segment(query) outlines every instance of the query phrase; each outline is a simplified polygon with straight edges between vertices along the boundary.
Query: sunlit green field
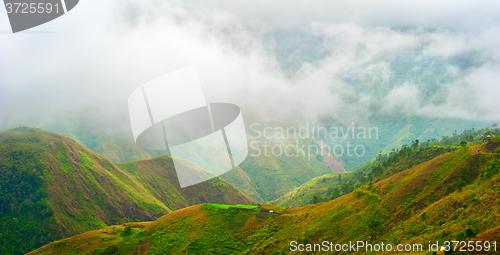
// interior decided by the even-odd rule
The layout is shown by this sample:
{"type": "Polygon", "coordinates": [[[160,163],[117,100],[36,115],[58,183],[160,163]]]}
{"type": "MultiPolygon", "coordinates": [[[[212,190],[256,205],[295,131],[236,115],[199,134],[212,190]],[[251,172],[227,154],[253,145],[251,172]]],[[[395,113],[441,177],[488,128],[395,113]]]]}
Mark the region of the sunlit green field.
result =
{"type": "Polygon", "coordinates": [[[228,205],[224,204],[208,203],[208,205],[218,208],[225,209],[227,209],[231,207],[241,208],[250,209],[255,209],[259,206],[255,205],[228,205]]]}

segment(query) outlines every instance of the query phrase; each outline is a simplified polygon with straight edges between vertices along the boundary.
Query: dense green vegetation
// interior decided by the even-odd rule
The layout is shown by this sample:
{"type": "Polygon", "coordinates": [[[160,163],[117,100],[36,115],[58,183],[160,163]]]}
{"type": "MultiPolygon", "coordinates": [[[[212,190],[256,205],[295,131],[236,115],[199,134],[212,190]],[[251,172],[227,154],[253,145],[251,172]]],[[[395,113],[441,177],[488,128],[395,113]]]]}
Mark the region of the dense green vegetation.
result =
{"type": "Polygon", "coordinates": [[[206,202],[233,204],[253,204],[252,200],[231,185],[219,178],[214,178],[207,182],[182,189],[178,183],[171,158],[165,156],[142,162],[138,161],[124,164],[119,168],[108,160],[91,151],[72,140],[44,130],[23,127],[0,132],[0,254],[22,254],[39,247],[51,241],[114,224],[120,224],[131,221],[147,221],[153,220],[171,211],[189,206],[206,202]]]}
{"type": "Polygon", "coordinates": [[[388,177],[445,153],[456,150],[468,144],[480,143],[488,139],[488,136],[500,136],[500,130],[495,125],[492,129],[488,128],[480,130],[466,130],[460,134],[453,133],[451,136],[443,136],[441,140],[431,139],[421,143],[417,140],[411,141],[410,145],[404,145],[399,149],[394,149],[388,153],[379,152],[377,157],[363,166],[354,171],[343,174],[333,173],[315,178],[280,198],[275,202],[280,205],[291,206],[302,206],[308,204],[313,204],[331,200],[351,192],[355,189],[359,187],[388,177]]]}
{"type": "MultiPolygon", "coordinates": [[[[47,132],[41,130],[21,127],[16,129],[0,132],[0,221],[2,229],[0,237],[0,250],[2,254],[23,254],[40,246],[56,239],[113,224],[126,221],[121,206],[132,201],[127,197],[117,194],[109,195],[111,190],[104,180],[108,170],[111,176],[113,169],[102,170],[97,168],[94,157],[86,154],[91,152],[73,142],[53,133],[47,132]],[[74,154],[79,153],[80,159],[74,154]],[[69,204],[74,206],[68,209],[69,204]]],[[[151,213],[159,216],[169,211],[167,208],[161,208],[157,207],[147,208],[151,211],[146,213],[140,208],[136,219],[144,219],[151,218],[151,213]]]]}
{"type": "MultiPolygon", "coordinates": [[[[136,161],[117,165],[122,169],[134,176],[140,184],[144,186],[153,196],[174,210],[186,207],[192,205],[210,202],[228,204],[253,204],[253,201],[239,190],[230,184],[217,177],[201,183],[181,189],[177,179],[177,175],[172,160],[170,156],[161,156],[153,159],[136,161]]],[[[205,171],[194,164],[187,161],[182,161],[189,167],[197,171],[205,171]]]]}
{"type": "Polygon", "coordinates": [[[52,235],[50,222],[54,221],[53,211],[47,197],[47,188],[43,178],[51,178],[47,171],[49,167],[40,160],[40,150],[35,149],[22,145],[40,141],[36,136],[19,138],[9,136],[4,138],[0,146],[0,164],[0,226],[1,230],[0,235],[0,254],[20,254],[34,249],[53,240],[58,237],[52,235]],[[4,141],[16,142],[21,144],[16,150],[4,143],[4,141]]]}
{"type": "MultiPolygon", "coordinates": [[[[373,243],[398,243],[425,244],[430,241],[443,243],[448,240],[500,241],[500,207],[498,193],[500,189],[500,174],[498,169],[500,158],[500,138],[491,138],[486,143],[463,146],[457,150],[446,153],[389,177],[357,188],[352,192],[328,202],[297,208],[281,208],[274,205],[265,205],[259,210],[222,209],[209,205],[194,206],[171,213],[153,222],[108,227],[104,229],[79,235],[51,244],[33,252],[33,254],[63,253],[68,254],[90,254],[110,250],[117,254],[133,254],[137,252],[154,254],[297,254],[289,249],[291,240],[303,244],[320,243],[325,240],[335,243],[345,243],[361,240],[373,243]],[[278,215],[266,214],[264,210],[273,209],[278,215]],[[464,185],[451,186],[466,181],[464,185]]],[[[425,250],[414,254],[428,254],[425,250]]],[[[373,254],[361,251],[356,254],[373,254]]]]}
{"type": "MultiPolygon", "coordinates": [[[[265,154],[263,149],[259,156],[248,156],[246,160],[240,165],[241,169],[247,174],[255,185],[255,189],[261,196],[264,201],[270,201],[278,198],[304,183],[315,177],[323,175],[331,172],[331,170],[315,157],[309,158],[301,153],[291,152],[295,156],[289,157],[284,155],[276,156],[269,152],[265,154]]],[[[297,146],[287,139],[284,145],[289,146],[290,150],[298,150],[297,146]]],[[[302,141],[300,147],[304,143],[312,144],[312,140],[302,141]]]]}
{"type": "MultiPolygon", "coordinates": [[[[370,139],[347,138],[331,139],[316,135],[315,138],[332,147],[338,144],[345,146],[348,141],[352,146],[363,145],[366,150],[365,156],[361,157],[343,155],[336,158],[347,171],[353,171],[376,157],[380,152],[389,153],[394,149],[398,149],[414,140],[426,141],[428,139],[451,134],[456,130],[470,129],[472,127],[484,127],[486,123],[453,119],[440,119],[411,116],[395,113],[377,113],[370,118],[353,124],[367,128],[375,126],[378,130],[378,140],[374,136],[370,139]]],[[[321,161],[321,155],[315,157],[264,157],[256,158],[249,156],[240,166],[243,171],[231,171],[220,177],[232,184],[254,200],[260,202],[275,200],[310,180],[314,178],[332,172],[321,161]]],[[[122,130],[130,124],[111,121],[105,124],[96,120],[89,113],[93,110],[89,109],[84,113],[79,114],[77,118],[71,118],[63,123],[55,123],[47,129],[71,138],[115,163],[120,163],[149,158],[161,155],[168,155],[168,151],[145,151],[137,147],[130,135],[131,130],[122,130]],[[100,123],[97,130],[95,123],[100,123]]],[[[353,123],[339,123],[328,116],[314,125],[328,128],[335,127],[347,129],[353,123]]],[[[313,140],[308,139],[299,141],[300,144],[313,144],[313,140]]],[[[280,125],[289,126],[290,123],[280,123],[280,125]]],[[[288,140],[284,143],[296,141],[288,140]]]]}
{"type": "Polygon", "coordinates": [[[375,182],[383,176],[389,176],[431,159],[437,156],[454,150],[454,147],[443,147],[439,146],[423,147],[417,149],[404,146],[402,149],[390,154],[381,154],[374,160],[368,163],[364,166],[354,171],[343,174],[333,173],[316,178],[287,194],[276,201],[277,204],[285,206],[300,206],[322,202],[329,201],[351,192],[355,189],[371,182],[375,182]]]}

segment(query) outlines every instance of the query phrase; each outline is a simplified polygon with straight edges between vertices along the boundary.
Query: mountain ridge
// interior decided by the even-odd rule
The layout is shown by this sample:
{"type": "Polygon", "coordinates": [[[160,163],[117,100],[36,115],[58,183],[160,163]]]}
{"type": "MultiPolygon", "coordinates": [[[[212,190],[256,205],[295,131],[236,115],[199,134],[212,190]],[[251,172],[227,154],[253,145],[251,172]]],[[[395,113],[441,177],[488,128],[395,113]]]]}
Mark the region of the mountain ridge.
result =
{"type": "MultiPolygon", "coordinates": [[[[149,254],[288,254],[298,254],[298,250],[291,245],[291,240],[309,247],[325,240],[334,243],[346,243],[362,240],[371,243],[418,244],[426,245],[428,241],[438,241],[441,247],[446,240],[500,242],[500,209],[498,192],[500,188],[500,138],[494,138],[484,143],[465,146],[458,150],[443,154],[379,181],[358,188],[352,192],[328,202],[293,208],[287,208],[267,204],[254,211],[222,209],[206,204],[193,206],[167,215],[151,223],[110,227],[102,230],[73,237],[49,244],[29,254],[49,254],[53,253],[80,254],[103,253],[112,251],[116,254],[133,254],[138,251],[149,254]]],[[[430,251],[406,252],[412,254],[426,254],[430,251]]],[[[372,254],[362,250],[352,254],[372,254]]]]}
{"type": "MultiPolygon", "coordinates": [[[[163,157],[145,162],[130,163],[146,165],[159,160],[162,164],[150,165],[149,171],[143,171],[143,176],[137,176],[115,165],[111,161],[84,147],[73,140],[45,130],[21,127],[0,132],[0,222],[4,229],[0,239],[0,252],[5,253],[21,254],[53,240],[109,225],[133,221],[150,221],[172,211],[195,204],[206,202],[215,202],[233,204],[254,204],[251,199],[233,186],[218,177],[204,183],[181,189],[178,183],[171,158],[163,157]],[[157,182],[170,189],[155,191],[150,182],[141,180],[154,173],[157,182]],[[157,175],[163,171],[165,175],[157,175]],[[31,241],[23,243],[23,239],[31,241]],[[171,193],[170,197],[164,196],[171,193]]],[[[197,165],[191,164],[186,166],[197,170],[197,165]]]]}

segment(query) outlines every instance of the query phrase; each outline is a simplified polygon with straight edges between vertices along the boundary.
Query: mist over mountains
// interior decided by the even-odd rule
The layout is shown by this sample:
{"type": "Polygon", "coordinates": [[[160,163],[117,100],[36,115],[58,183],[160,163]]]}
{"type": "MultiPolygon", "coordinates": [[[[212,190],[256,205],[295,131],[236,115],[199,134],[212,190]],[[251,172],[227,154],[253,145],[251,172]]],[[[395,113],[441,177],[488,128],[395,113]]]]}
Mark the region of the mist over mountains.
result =
{"type": "MultiPolygon", "coordinates": [[[[249,118],[258,121],[270,120],[291,123],[300,120],[310,121],[326,116],[348,122],[365,118],[379,112],[398,112],[418,116],[487,121],[498,121],[500,104],[494,97],[500,92],[497,84],[499,70],[498,18],[491,15],[499,6],[484,3],[475,5],[461,3],[447,11],[439,7],[423,14],[420,7],[411,12],[416,3],[394,8],[410,15],[403,23],[383,22],[383,13],[395,10],[373,9],[368,17],[362,17],[369,6],[343,3],[345,14],[327,20],[320,12],[316,18],[306,14],[324,8],[330,12],[339,12],[337,7],[321,2],[316,6],[305,6],[306,11],[297,9],[304,3],[298,1],[287,4],[274,4],[266,8],[277,9],[277,13],[260,12],[259,16],[253,16],[251,9],[241,16],[241,6],[232,8],[229,4],[222,1],[209,6],[195,2],[187,3],[161,3],[154,1],[101,3],[102,9],[94,11],[90,2],[82,5],[77,13],[46,25],[47,31],[56,30],[60,32],[45,34],[22,34],[14,36],[1,36],[5,47],[1,51],[0,69],[1,125],[3,129],[20,125],[38,126],[89,111],[99,124],[114,118],[113,122],[127,122],[126,100],[131,91],[142,84],[162,74],[193,64],[197,66],[208,102],[229,102],[238,104],[249,118]],[[470,15],[463,15],[460,24],[448,21],[473,8],[487,17],[479,21],[470,15]],[[307,20],[288,25],[280,25],[279,19],[288,20],[283,8],[299,15],[297,20],[307,20]],[[251,22],[262,18],[270,23],[251,22]]],[[[0,21],[7,17],[0,13],[0,21]]]]}
{"type": "MultiPolygon", "coordinates": [[[[154,157],[162,153],[141,150],[134,145],[127,109],[127,98],[132,91],[149,80],[171,71],[191,65],[196,65],[207,102],[228,102],[240,106],[247,126],[259,122],[263,127],[292,126],[299,128],[313,122],[326,128],[351,126],[376,127],[380,132],[380,138],[367,140],[336,140],[314,137],[329,146],[350,143],[354,146],[363,145],[367,152],[362,157],[337,156],[347,171],[353,170],[372,159],[381,151],[387,152],[418,139],[423,141],[472,128],[482,128],[500,120],[500,102],[496,99],[500,89],[497,84],[500,71],[499,33],[498,17],[494,15],[499,6],[485,2],[481,4],[456,3],[453,7],[433,5],[423,10],[418,2],[410,2],[404,6],[393,4],[389,9],[361,2],[345,2],[335,5],[324,2],[308,5],[300,1],[266,5],[266,11],[228,3],[223,1],[206,4],[197,2],[113,1],[98,4],[101,8],[94,10],[93,1],[78,5],[78,12],[48,24],[43,28],[57,33],[24,33],[1,37],[5,46],[0,53],[0,129],[29,126],[47,129],[72,138],[115,163],[154,157]],[[392,22],[383,15],[388,12],[398,12],[392,22]],[[482,15],[480,20],[470,13],[471,9],[482,15]]],[[[256,164],[279,167],[270,162],[256,164]]]]}
{"type": "MultiPolygon", "coordinates": [[[[7,13],[0,11],[0,223],[0,253],[22,254],[58,239],[69,237],[33,252],[37,254],[143,254],[182,254],[285,253],[290,250],[286,243],[292,240],[310,244],[320,240],[342,242],[362,240],[398,243],[455,240],[497,240],[500,235],[498,202],[500,154],[499,124],[500,120],[500,3],[493,1],[331,1],[322,0],[234,1],[84,0],[67,15],[30,30],[11,34],[7,13]],[[231,103],[239,106],[247,129],[249,156],[240,164],[219,177],[182,189],[169,151],[147,151],[135,146],[127,106],[129,95],[140,86],[162,75],[195,65],[207,103],[231,103]]],[[[200,173],[207,171],[193,162],[182,160],[182,166],[200,173]]]]}

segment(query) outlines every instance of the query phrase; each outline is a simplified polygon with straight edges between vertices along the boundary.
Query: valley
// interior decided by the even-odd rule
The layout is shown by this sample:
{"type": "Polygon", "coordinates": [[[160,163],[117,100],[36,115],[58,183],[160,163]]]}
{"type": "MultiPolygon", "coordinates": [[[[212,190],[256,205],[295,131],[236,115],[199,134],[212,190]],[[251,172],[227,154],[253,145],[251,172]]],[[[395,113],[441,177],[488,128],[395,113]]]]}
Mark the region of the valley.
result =
{"type": "MultiPolygon", "coordinates": [[[[484,143],[474,144],[443,154],[386,178],[357,188],[352,192],[327,202],[301,207],[283,207],[267,204],[255,211],[219,208],[208,204],[194,206],[176,211],[150,223],[135,223],[109,227],[62,240],[43,247],[29,254],[50,254],[54,253],[77,254],[97,254],[111,252],[115,254],[133,254],[137,252],[152,254],[297,254],[291,250],[290,242],[305,244],[321,243],[324,239],[334,243],[363,240],[372,243],[412,244],[425,243],[429,240],[443,242],[447,240],[463,240],[500,241],[499,197],[500,183],[500,140],[496,138],[484,143]],[[280,215],[268,215],[263,218],[259,217],[259,210],[272,210],[280,215]]],[[[366,254],[361,251],[352,254],[366,254]]]]}
{"type": "MultiPolygon", "coordinates": [[[[144,161],[137,161],[117,166],[106,159],[70,139],[51,132],[39,129],[22,127],[0,132],[0,222],[2,230],[0,238],[0,252],[7,254],[16,254],[25,253],[48,242],[106,226],[135,221],[152,221],[167,213],[196,204],[211,202],[229,204],[253,204],[254,201],[230,184],[219,178],[183,189],[179,186],[171,158],[166,156],[144,161]]],[[[205,171],[187,161],[185,166],[200,171],[205,171]]]]}

